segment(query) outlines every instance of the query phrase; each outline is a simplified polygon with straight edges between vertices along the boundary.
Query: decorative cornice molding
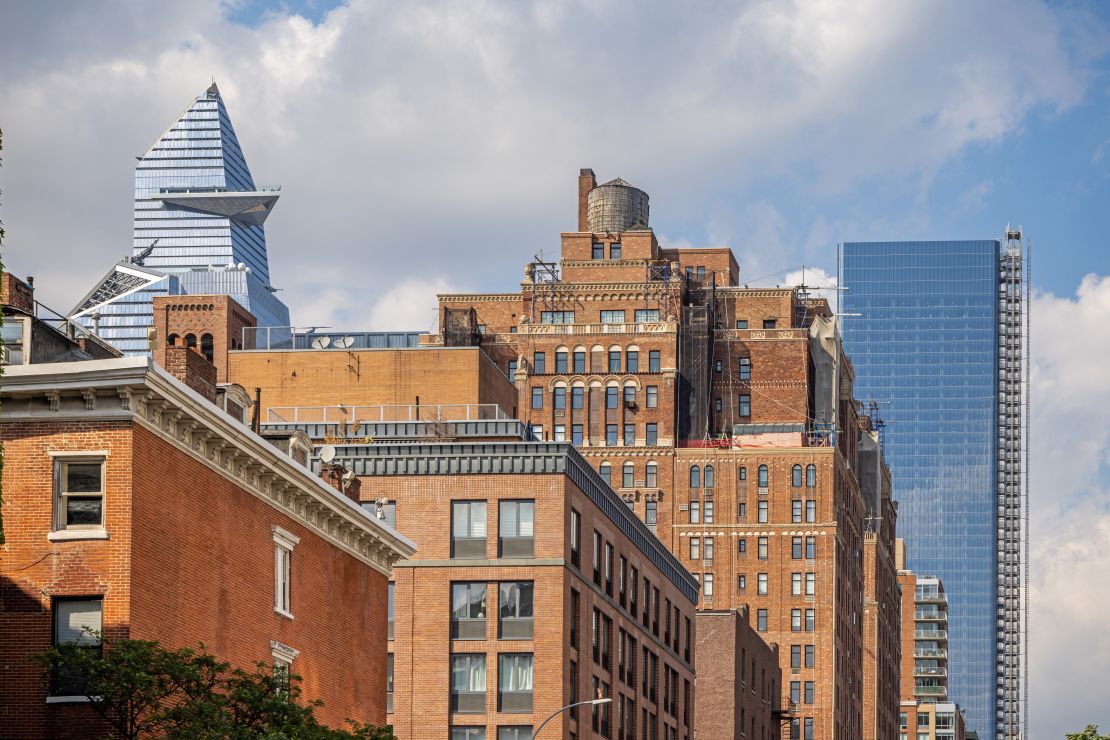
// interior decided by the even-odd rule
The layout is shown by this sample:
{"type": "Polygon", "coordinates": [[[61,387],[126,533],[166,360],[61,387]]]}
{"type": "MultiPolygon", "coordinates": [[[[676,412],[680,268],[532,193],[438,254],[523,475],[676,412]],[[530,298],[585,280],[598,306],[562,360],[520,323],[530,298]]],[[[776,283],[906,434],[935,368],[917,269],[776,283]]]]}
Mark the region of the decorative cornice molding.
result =
{"type": "Polygon", "coordinates": [[[6,404],[0,424],[61,420],[100,421],[128,419],[312,530],[327,541],[387,576],[395,562],[415,554],[415,543],[385,526],[303,467],[147,359],[125,358],[113,360],[23,366],[6,377],[1,393],[6,399],[27,399],[27,404],[6,404]],[[123,408],[117,412],[111,404],[89,404],[89,395],[118,398],[123,408]]]}

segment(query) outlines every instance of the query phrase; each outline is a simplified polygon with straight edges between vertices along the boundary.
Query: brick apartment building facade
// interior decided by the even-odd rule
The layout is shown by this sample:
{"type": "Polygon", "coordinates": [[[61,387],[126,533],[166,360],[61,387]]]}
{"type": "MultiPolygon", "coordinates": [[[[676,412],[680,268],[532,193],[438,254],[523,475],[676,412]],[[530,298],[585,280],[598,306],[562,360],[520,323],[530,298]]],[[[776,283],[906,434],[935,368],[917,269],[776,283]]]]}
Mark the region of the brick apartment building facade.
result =
{"type": "MultiPolygon", "coordinates": [[[[377,520],[215,405],[215,371],[192,349],[181,346],[170,352],[195,354],[210,374],[184,384],[145,358],[125,358],[5,367],[0,435],[4,445],[3,508],[6,542],[0,549],[0,662],[0,736],[13,738],[82,737],[99,733],[80,697],[52,696],[47,682],[27,658],[49,647],[53,639],[78,638],[82,625],[101,630],[106,639],[155,639],[170,647],[205,645],[215,654],[246,668],[258,660],[283,664],[304,677],[305,698],[325,700],[318,717],[335,726],[347,718],[382,724],[386,719],[385,673],[365,668],[386,663],[387,583],[395,560],[413,555],[413,544],[377,520]]],[[[171,367],[189,367],[189,359],[171,358],[171,367]]]]}
{"type": "MultiPolygon", "coordinates": [[[[864,734],[864,535],[868,516],[877,517],[863,495],[858,472],[863,431],[852,391],[852,373],[827,303],[791,289],[749,289],[740,285],[738,266],[729,249],[664,249],[647,224],[647,195],[618,180],[598,186],[590,169],[579,177],[579,231],[561,234],[561,262],[529,264],[519,291],[501,294],[440,295],[441,332],[423,340],[428,346],[479,345],[516,382],[518,414],[540,439],[571,442],[700,581],[702,608],[722,609],[749,605],[749,621],[765,640],[779,644],[784,708],[789,706],[792,683],[800,685],[788,722],[787,737],[855,740],[864,734]]],[[[888,675],[896,655],[876,656],[888,675]]]]}
{"type": "Polygon", "coordinates": [[[698,684],[696,722],[697,738],[749,738],[761,740],[778,740],[781,735],[782,715],[780,709],[782,678],[777,645],[765,643],[751,627],[746,607],[727,610],[700,610],[697,615],[697,670],[698,684]]]}
{"type": "Polygon", "coordinates": [[[446,432],[432,423],[370,425],[374,445],[339,445],[333,462],[358,475],[361,498],[418,543],[419,559],[399,561],[394,572],[390,650],[391,724],[401,740],[448,737],[452,740],[524,740],[560,707],[599,696],[612,698],[611,706],[585,707],[555,716],[543,731],[552,737],[687,740],[693,738],[697,583],[570,444],[525,441],[525,426],[515,421],[452,422],[446,432]]]}

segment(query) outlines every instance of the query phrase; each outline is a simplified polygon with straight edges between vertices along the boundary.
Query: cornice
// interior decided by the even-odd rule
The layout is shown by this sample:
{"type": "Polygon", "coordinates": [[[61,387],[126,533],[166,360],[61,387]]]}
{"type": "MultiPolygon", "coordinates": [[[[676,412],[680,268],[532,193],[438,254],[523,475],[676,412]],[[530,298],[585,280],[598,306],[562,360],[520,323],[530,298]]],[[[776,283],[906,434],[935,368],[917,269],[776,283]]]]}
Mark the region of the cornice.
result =
{"type": "Polygon", "coordinates": [[[512,293],[508,294],[437,294],[437,300],[441,303],[452,303],[482,301],[489,302],[501,301],[506,302],[522,301],[523,297],[521,293],[512,293]]]}
{"type": "Polygon", "coordinates": [[[355,502],[336,492],[333,488],[233,419],[146,358],[26,366],[6,377],[2,390],[5,411],[0,423],[13,424],[67,420],[94,421],[131,421],[313,531],[317,535],[388,577],[396,560],[413,556],[416,544],[365,513],[355,502]]]}

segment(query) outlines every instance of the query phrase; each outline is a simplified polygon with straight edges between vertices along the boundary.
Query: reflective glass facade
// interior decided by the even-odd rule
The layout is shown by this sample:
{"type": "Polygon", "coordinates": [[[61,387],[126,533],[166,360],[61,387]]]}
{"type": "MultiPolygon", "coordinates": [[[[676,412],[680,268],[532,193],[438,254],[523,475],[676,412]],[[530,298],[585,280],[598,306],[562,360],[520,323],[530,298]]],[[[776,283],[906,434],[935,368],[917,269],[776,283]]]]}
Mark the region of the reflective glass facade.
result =
{"type": "Polygon", "coordinates": [[[942,578],[949,600],[949,651],[950,695],[966,712],[967,726],[986,738],[995,737],[996,689],[997,514],[1000,242],[978,241],[843,243],[840,258],[844,346],[855,366],[857,398],[878,401],[884,421],[884,451],[893,476],[895,497],[899,502],[898,531],[906,540],[908,567],[917,573],[942,578]]]}
{"type": "Polygon", "coordinates": [[[147,330],[152,324],[152,296],[158,293],[228,294],[257,316],[259,326],[289,326],[288,308],[267,288],[270,284],[263,222],[278,195],[274,190],[257,190],[219,91],[214,84],[204,94],[195,99],[139,161],[135,171],[133,255],[147,269],[166,274],[168,278],[148,288],[107,302],[78,319],[127,355],[147,354],[147,330]],[[248,212],[235,201],[262,204],[248,212]],[[231,204],[210,199],[224,193],[231,204]]]}

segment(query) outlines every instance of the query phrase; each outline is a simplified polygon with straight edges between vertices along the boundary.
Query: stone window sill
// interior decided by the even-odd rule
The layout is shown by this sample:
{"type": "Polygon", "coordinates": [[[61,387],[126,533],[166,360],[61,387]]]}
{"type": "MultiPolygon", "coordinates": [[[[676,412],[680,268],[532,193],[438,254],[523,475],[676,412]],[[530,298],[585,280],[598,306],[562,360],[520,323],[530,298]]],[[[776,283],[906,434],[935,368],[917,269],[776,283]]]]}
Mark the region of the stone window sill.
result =
{"type": "Polygon", "coordinates": [[[48,533],[48,540],[52,542],[58,542],[88,540],[109,540],[109,535],[105,529],[89,529],[85,530],[61,530],[48,533]]]}
{"type": "Polygon", "coordinates": [[[47,696],[45,702],[47,704],[65,704],[86,703],[90,703],[90,698],[86,696],[47,696]]]}

